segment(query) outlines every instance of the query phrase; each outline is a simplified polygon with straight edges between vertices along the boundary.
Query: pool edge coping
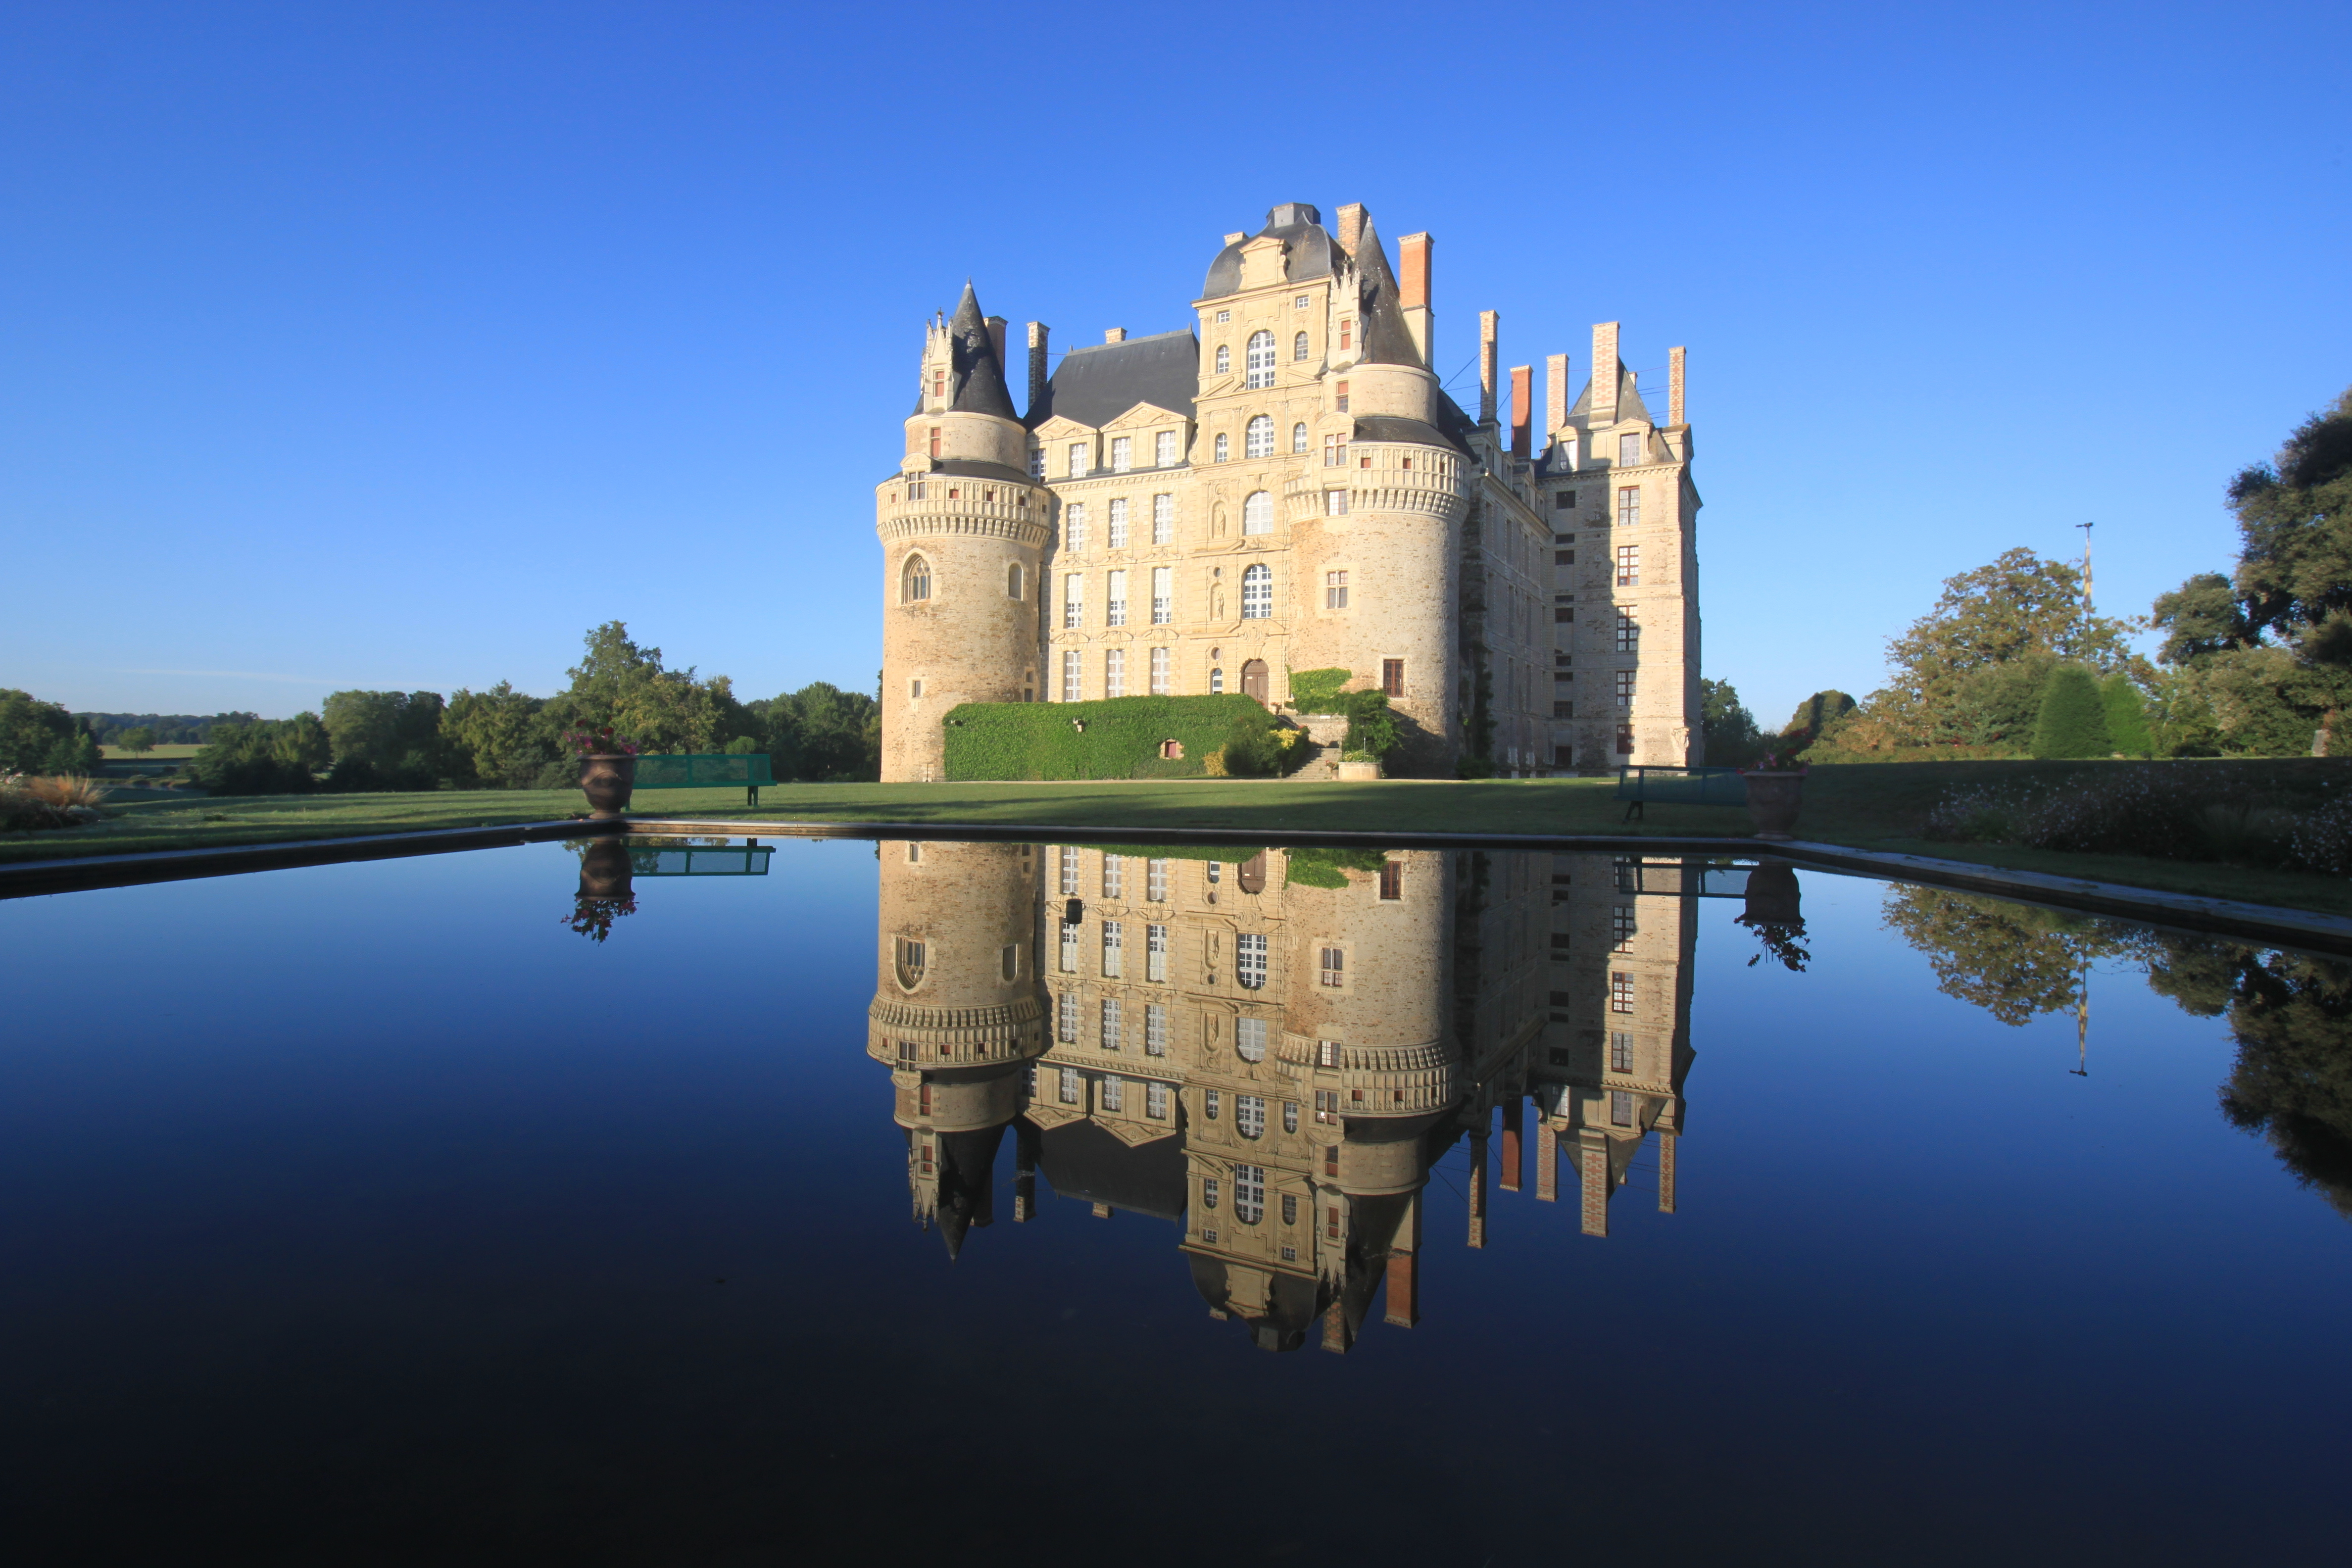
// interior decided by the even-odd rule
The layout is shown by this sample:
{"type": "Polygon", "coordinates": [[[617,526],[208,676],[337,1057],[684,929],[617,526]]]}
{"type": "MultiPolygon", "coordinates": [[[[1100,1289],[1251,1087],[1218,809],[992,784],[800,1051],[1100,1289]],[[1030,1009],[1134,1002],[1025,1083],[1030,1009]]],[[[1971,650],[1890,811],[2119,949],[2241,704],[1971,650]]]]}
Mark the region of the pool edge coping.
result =
{"type": "Polygon", "coordinates": [[[1769,855],[1820,868],[1922,883],[2188,930],[2251,937],[2334,954],[2352,955],[2352,917],[1886,851],[1875,851],[1806,840],[1767,841],[1752,837],[1364,831],[866,821],[819,822],[711,818],[632,817],[603,821],[578,818],[246,845],[33,860],[0,865],[0,899],[311,865],[443,853],[614,833],[705,834],[757,837],[1213,844],[1263,841],[1278,846],[1382,847],[1598,853],[1769,855]]]}

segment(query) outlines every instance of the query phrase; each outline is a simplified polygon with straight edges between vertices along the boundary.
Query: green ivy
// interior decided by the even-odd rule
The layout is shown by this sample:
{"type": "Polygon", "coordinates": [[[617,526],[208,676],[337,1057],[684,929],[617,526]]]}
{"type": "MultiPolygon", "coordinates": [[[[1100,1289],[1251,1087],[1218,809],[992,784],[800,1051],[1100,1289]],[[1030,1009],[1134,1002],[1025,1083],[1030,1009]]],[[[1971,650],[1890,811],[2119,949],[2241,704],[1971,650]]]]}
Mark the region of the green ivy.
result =
{"type": "Polygon", "coordinates": [[[1289,672],[1290,707],[1301,713],[1339,713],[1347,710],[1341,704],[1341,690],[1353,677],[1351,671],[1343,667],[1289,672]]]}
{"type": "Polygon", "coordinates": [[[944,719],[947,776],[953,781],[1009,780],[1061,780],[1206,776],[1205,758],[1230,742],[1238,728],[1268,732],[1275,728],[1274,716],[1253,698],[1239,694],[1180,697],[1135,697],[1075,703],[967,703],[957,706],[944,719]],[[1159,755],[1161,743],[1171,739],[1181,743],[1183,757],[1165,760],[1159,755]]]}

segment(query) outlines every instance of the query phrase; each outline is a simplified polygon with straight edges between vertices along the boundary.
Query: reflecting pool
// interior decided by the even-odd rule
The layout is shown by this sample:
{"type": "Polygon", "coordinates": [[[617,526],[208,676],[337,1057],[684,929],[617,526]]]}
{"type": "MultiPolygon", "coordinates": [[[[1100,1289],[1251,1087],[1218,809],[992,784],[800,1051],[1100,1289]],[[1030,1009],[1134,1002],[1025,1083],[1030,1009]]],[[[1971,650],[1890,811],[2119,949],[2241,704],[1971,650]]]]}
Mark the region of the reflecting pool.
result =
{"type": "Polygon", "coordinates": [[[10,982],[0,1084],[0,1482],[13,1557],[36,1562],[996,1562],[1548,1563],[1598,1552],[1671,1563],[2208,1563],[2320,1546],[2342,1534],[2352,1245],[2352,974],[2338,962],[1781,865],[1575,855],[881,841],[628,839],[297,869],[0,902],[10,982]]]}

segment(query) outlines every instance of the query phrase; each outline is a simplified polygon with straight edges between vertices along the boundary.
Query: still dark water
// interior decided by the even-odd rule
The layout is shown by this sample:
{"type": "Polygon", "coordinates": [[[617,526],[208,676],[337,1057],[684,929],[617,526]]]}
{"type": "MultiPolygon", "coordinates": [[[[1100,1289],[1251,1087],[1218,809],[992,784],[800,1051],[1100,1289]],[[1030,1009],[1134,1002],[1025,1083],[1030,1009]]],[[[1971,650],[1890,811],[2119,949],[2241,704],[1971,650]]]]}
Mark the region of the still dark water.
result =
{"type": "Polygon", "coordinates": [[[556,844],[0,903],[9,984],[0,1085],[0,1531],[25,1563],[970,1562],[1545,1563],[1603,1554],[1652,1563],[2207,1563],[2341,1548],[2352,1341],[2352,975],[2319,961],[1812,872],[1789,876],[1543,854],[1180,859],[1038,847],[783,842],[772,850],[588,866],[592,889],[635,901],[601,942],[573,928],[581,853],[556,844]],[[1769,952],[1749,915],[1810,957],[1799,973],[1769,952]]]}

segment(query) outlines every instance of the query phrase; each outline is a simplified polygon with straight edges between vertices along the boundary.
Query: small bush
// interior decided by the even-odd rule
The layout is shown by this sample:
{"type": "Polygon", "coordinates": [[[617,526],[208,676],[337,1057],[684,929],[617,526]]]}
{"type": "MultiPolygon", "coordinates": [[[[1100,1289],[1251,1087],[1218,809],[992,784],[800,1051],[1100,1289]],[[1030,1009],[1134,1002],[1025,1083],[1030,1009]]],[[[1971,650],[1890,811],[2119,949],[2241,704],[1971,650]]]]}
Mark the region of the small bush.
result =
{"type": "Polygon", "coordinates": [[[1351,671],[1342,667],[1293,672],[1289,674],[1290,705],[1300,713],[1334,714],[1349,711],[1344,705],[1344,688],[1353,677],[1351,671]]]}
{"type": "Polygon", "coordinates": [[[99,807],[112,788],[108,783],[79,775],[48,776],[12,774],[0,777],[0,831],[28,831],[76,826],[103,819],[99,807]]]}

